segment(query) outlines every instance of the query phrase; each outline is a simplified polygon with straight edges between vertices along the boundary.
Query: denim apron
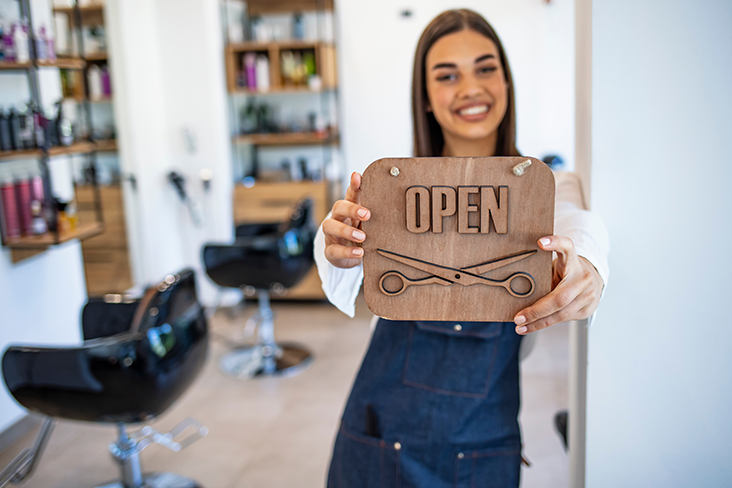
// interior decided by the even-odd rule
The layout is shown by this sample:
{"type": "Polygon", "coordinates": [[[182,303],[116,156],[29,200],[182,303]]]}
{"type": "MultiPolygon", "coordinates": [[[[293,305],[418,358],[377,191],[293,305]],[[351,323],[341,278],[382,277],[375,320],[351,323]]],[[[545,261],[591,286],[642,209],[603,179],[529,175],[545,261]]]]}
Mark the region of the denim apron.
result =
{"type": "Polygon", "coordinates": [[[328,488],[389,488],[518,487],[521,461],[521,440],[517,417],[520,403],[518,351],[522,337],[515,333],[513,323],[493,322],[399,322],[380,319],[348,400],[335,444],[328,477],[328,488]]]}

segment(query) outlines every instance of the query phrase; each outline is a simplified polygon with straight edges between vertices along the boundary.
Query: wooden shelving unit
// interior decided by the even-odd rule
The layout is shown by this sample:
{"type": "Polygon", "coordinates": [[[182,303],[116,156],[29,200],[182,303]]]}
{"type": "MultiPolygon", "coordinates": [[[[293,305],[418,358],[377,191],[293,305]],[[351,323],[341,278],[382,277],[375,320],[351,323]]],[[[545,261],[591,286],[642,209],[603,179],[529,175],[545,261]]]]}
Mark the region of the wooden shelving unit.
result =
{"type": "Polygon", "coordinates": [[[331,0],[250,0],[248,4],[249,6],[249,13],[251,16],[265,14],[294,12],[299,11],[312,11],[321,10],[332,11],[334,2],[331,0]]]}
{"type": "Polygon", "coordinates": [[[55,61],[41,60],[36,61],[39,67],[54,67],[63,69],[76,70],[83,70],[86,65],[85,59],[77,58],[59,58],[55,61]]]}
{"type": "Polygon", "coordinates": [[[41,151],[37,149],[33,149],[29,150],[22,150],[4,151],[0,151],[0,161],[19,160],[24,159],[28,159],[39,158],[41,155],[41,151]]]}
{"type": "Polygon", "coordinates": [[[0,71],[22,71],[26,70],[31,67],[31,62],[24,63],[20,63],[0,61],[0,71]]]}
{"type": "Polygon", "coordinates": [[[85,60],[90,61],[106,61],[108,60],[108,56],[107,52],[93,52],[91,53],[86,53],[84,57],[85,60]]]}
{"type": "Polygon", "coordinates": [[[337,135],[310,133],[291,133],[253,134],[241,135],[234,138],[234,142],[239,144],[243,143],[261,146],[288,146],[311,145],[337,144],[339,140],[337,135]]]}
{"type": "Polygon", "coordinates": [[[12,240],[8,239],[5,246],[14,249],[44,249],[48,247],[64,243],[74,239],[85,239],[102,233],[105,227],[103,223],[97,222],[92,223],[79,224],[76,229],[68,231],[59,231],[58,236],[54,233],[48,233],[36,236],[26,236],[12,240]]]}
{"type": "MultiPolygon", "coordinates": [[[[40,147],[36,149],[0,152],[0,162],[22,159],[37,159],[41,177],[43,181],[43,201],[49,232],[42,235],[27,235],[20,237],[3,236],[2,242],[5,247],[10,249],[12,262],[17,262],[44,251],[49,247],[73,240],[83,240],[101,234],[106,228],[101,218],[100,201],[95,197],[99,192],[94,192],[94,217],[81,223],[73,229],[65,229],[62,222],[58,222],[57,214],[51,209],[55,209],[54,194],[49,161],[52,157],[91,153],[90,164],[96,163],[94,153],[99,145],[90,141],[83,141],[67,146],[51,147],[40,147]]],[[[74,71],[76,76],[81,76],[87,65],[86,61],[79,57],[60,57],[53,61],[37,59],[35,49],[30,49],[32,59],[26,63],[0,63],[0,71],[21,70],[26,72],[32,101],[35,106],[41,107],[39,80],[39,68],[57,68],[74,71]]],[[[27,18],[32,26],[30,0],[19,0],[20,18],[27,18]]],[[[28,42],[35,43],[32,31],[28,42]]],[[[83,41],[79,34],[79,41],[83,53],[83,41]]],[[[75,13],[73,8],[68,8],[68,13],[75,13]]],[[[93,11],[88,7],[81,10],[93,11]]],[[[76,16],[70,14],[70,19],[76,16]]]]}
{"type": "Polygon", "coordinates": [[[101,152],[117,152],[117,141],[113,139],[109,140],[99,140],[95,142],[96,151],[101,152]]]}
{"type": "MultiPolygon", "coordinates": [[[[313,51],[315,58],[315,72],[321,79],[322,89],[332,89],[337,86],[336,55],[334,44],[322,42],[292,41],[267,42],[265,43],[249,42],[226,45],[225,58],[227,74],[227,85],[229,93],[253,92],[237,84],[237,72],[242,69],[242,58],[244,54],[250,52],[266,54],[270,62],[270,86],[266,93],[289,92],[314,92],[306,85],[287,85],[282,78],[280,70],[280,56],[283,51],[291,50],[296,51],[313,51]]],[[[263,93],[261,90],[254,93],[263,93]]]]}

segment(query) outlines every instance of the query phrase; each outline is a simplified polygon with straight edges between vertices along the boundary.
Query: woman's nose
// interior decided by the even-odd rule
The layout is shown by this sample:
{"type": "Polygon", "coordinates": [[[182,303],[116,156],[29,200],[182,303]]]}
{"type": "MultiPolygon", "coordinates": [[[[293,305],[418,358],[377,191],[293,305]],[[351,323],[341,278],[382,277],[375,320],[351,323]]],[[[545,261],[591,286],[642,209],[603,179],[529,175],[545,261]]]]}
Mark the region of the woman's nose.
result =
{"type": "Polygon", "coordinates": [[[477,78],[473,76],[467,76],[463,77],[458,91],[458,98],[472,98],[481,94],[484,93],[484,89],[477,78]]]}

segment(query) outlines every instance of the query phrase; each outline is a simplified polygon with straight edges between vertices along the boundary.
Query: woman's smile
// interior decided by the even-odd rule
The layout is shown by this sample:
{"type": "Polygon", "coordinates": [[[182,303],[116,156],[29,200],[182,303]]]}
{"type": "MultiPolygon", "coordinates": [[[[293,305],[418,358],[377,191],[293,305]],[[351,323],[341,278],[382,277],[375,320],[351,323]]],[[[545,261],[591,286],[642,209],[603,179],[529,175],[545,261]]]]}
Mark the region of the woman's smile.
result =
{"type": "Polygon", "coordinates": [[[490,104],[483,102],[476,102],[465,104],[454,110],[454,113],[463,120],[467,122],[480,122],[486,119],[491,108],[490,104]]]}

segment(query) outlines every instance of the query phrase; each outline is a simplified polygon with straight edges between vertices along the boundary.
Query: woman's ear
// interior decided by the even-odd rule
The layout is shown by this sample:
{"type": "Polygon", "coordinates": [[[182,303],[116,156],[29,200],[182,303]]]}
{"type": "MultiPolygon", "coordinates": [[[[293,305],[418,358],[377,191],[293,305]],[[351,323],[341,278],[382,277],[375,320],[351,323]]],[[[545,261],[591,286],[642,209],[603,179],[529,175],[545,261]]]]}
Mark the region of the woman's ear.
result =
{"type": "Polygon", "coordinates": [[[427,113],[431,113],[432,112],[432,108],[429,102],[427,102],[426,105],[426,111],[427,113]]]}

